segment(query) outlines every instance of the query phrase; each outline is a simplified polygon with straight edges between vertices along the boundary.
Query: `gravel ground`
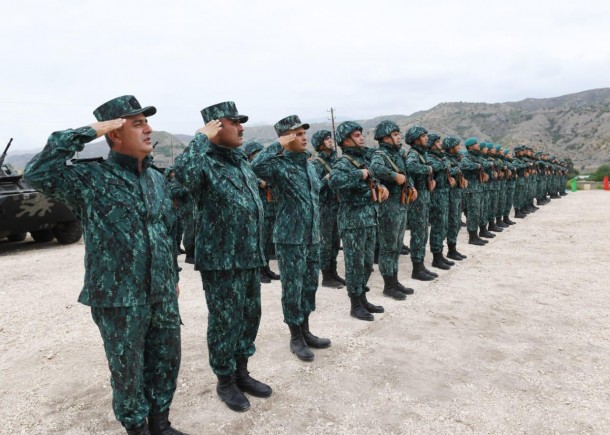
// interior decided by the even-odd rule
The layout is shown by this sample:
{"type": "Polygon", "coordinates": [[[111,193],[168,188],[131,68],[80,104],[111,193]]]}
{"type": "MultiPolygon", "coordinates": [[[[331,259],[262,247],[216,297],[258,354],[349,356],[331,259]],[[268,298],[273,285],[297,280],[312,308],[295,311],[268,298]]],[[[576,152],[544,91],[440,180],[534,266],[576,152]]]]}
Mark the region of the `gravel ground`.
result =
{"type": "MultiPolygon", "coordinates": [[[[553,202],[496,237],[485,247],[468,246],[466,231],[461,231],[458,249],[469,257],[432,282],[411,281],[409,257],[401,257],[401,280],[417,290],[402,303],[381,296],[382,277],[374,271],[369,299],[387,308],[372,323],[351,319],[345,290],[319,288],[317,311],[310,317],[313,332],[332,339],[332,348],[317,351],[314,363],[299,362],[289,351],[287,327],[282,322],[279,283],[262,285],[263,313],[256,353],[249,364],[252,374],[275,388],[270,399],[251,398],[252,406],[247,413],[233,413],[215,395],[215,378],[208,365],[205,338],[207,315],[199,274],[183,263],[180,304],[184,324],[182,365],[171,416],[175,426],[190,433],[265,434],[520,433],[610,433],[610,267],[610,192],[580,191],[553,202]]],[[[99,334],[87,308],[75,302],[83,282],[83,242],[68,246],[34,244],[30,239],[18,244],[0,242],[0,433],[46,434],[123,433],[112,413],[109,374],[99,334]]]]}

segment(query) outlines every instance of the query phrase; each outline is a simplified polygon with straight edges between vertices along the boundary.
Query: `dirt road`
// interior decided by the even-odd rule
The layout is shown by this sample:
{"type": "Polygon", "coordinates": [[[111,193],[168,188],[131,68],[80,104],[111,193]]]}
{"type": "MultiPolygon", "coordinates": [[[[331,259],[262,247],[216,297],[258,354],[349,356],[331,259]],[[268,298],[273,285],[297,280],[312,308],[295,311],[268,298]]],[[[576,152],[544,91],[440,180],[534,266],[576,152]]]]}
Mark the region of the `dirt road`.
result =
{"type": "MultiPolygon", "coordinates": [[[[208,366],[205,339],[207,315],[199,275],[188,265],[182,264],[180,305],[184,323],[182,367],[171,416],[175,426],[192,434],[224,433],[279,434],[498,433],[610,433],[610,193],[602,191],[576,192],[552,203],[505,231],[483,248],[466,244],[466,231],[461,231],[458,249],[469,257],[428,284],[411,280],[409,258],[401,257],[401,279],[417,291],[401,303],[381,296],[382,281],[378,271],[372,275],[370,301],[385,305],[386,311],[370,323],[351,319],[345,290],[318,289],[318,307],[311,319],[313,333],[332,338],[332,348],[318,351],[314,363],[301,363],[289,352],[287,327],[282,322],[279,283],[263,285],[263,317],[257,342],[258,349],[250,364],[252,373],[275,388],[271,399],[252,398],[250,411],[240,414],[229,411],[215,395],[215,378],[208,366]]],[[[118,434],[123,431],[111,412],[111,389],[101,339],[87,308],[76,302],[83,278],[83,244],[38,246],[30,242],[17,245],[0,244],[0,434],[85,433],[118,434]]]]}

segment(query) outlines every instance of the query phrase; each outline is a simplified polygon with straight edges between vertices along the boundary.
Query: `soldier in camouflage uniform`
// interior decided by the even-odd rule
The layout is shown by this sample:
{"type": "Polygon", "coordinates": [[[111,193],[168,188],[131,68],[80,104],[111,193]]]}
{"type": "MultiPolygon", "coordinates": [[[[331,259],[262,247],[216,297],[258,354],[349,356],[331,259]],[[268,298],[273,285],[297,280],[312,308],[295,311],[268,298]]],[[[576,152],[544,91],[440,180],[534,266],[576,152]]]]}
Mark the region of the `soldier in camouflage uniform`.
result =
{"type": "Polygon", "coordinates": [[[100,330],[111,374],[114,414],[130,434],[182,434],[170,426],[168,415],[174,392],[180,364],[180,317],[178,303],[178,276],[175,239],[172,233],[175,222],[170,193],[163,175],[152,166],[150,128],[146,119],[157,112],[152,106],[142,108],[135,97],[127,95],[113,99],[93,111],[98,122],[86,127],[55,132],[49,138],[46,147],[30,161],[25,170],[25,177],[31,185],[48,195],[68,204],[81,221],[85,242],[85,283],[78,301],[91,307],[92,317],[100,330]],[[90,159],[70,165],[65,162],[89,142],[105,134],[110,148],[108,159],[90,159]]]}
{"type": "Polygon", "coordinates": [[[311,161],[321,182],[320,197],[320,229],[321,235],[320,254],[322,277],[322,287],[341,288],[345,285],[345,280],[337,274],[337,258],[340,246],[340,238],[338,229],[337,216],[339,204],[336,195],[328,185],[328,181],[332,167],[337,159],[330,130],[319,130],[312,135],[312,144],[318,155],[311,161]]]}
{"type": "MultiPolygon", "coordinates": [[[[260,269],[260,279],[261,283],[271,283],[272,280],[279,280],[280,276],[271,270],[269,266],[269,259],[275,253],[275,249],[272,238],[274,224],[275,224],[278,200],[277,196],[272,193],[272,187],[265,180],[259,179],[259,194],[265,210],[265,222],[263,227],[264,235],[264,249],[267,265],[260,269]]],[[[252,162],[254,158],[265,147],[257,141],[249,141],[243,147],[244,152],[246,153],[250,162],[252,162]]]]}
{"type": "Polygon", "coordinates": [[[329,347],[332,343],[326,338],[320,338],[311,333],[309,323],[310,314],[315,310],[315,299],[318,283],[320,238],[319,193],[321,185],[315,169],[309,159],[309,154],[306,149],[308,124],[301,122],[298,116],[292,115],[278,121],[274,127],[279,139],[256,156],[252,163],[252,167],[258,176],[275,186],[279,197],[279,208],[273,235],[281,274],[282,290],[282,305],[284,320],[290,331],[290,349],[302,361],[313,361],[314,355],[310,348],[320,349],[329,347]]]}
{"type": "Polygon", "coordinates": [[[190,192],[175,179],[175,172],[171,166],[166,172],[168,172],[168,179],[174,207],[177,212],[181,229],[179,228],[176,241],[179,248],[178,252],[186,254],[185,262],[189,264],[194,264],[194,221],[195,215],[194,202],[190,192]],[[181,252],[180,245],[183,241],[185,250],[181,252]]]}
{"type": "Polygon", "coordinates": [[[427,136],[430,144],[428,156],[428,164],[432,167],[436,186],[431,193],[430,222],[430,248],[434,258],[431,266],[445,270],[456,264],[444,257],[443,252],[444,247],[443,244],[448,232],[449,210],[450,193],[452,188],[456,186],[456,180],[451,174],[451,163],[443,152],[441,138],[438,134],[431,133],[427,136]]]}
{"type": "Polygon", "coordinates": [[[467,228],[469,235],[469,244],[480,246],[486,245],[487,241],[480,238],[478,234],[478,229],[481,218],[482,209],[481,208],[483,192],[483,182],[487,176],[483,171],[483,167],[480,154],[480,145],[477,139],[473,137],[468,139],[464,142],[467,152],[462,159],[459,166],[465,178],[468,183],[468,187],[464,190],[464,197],[466,209],[467,224],[467,228]]]}
{"type": "Polygon", "coordinates": [[[494,182],[496,176],[493,163],[488,156],[489,146],[488,142],[482,142],[480,145],[480,150],[479,161],[481,162],[486,179],[482,184],[483,189],[483,193],[481,205],[481,214],[479,222],[479,237],[489,239],[497,237],[494,233],[490,232],[491,228],[488,230],[490,204],[491,200],[492,183],[494,182]]]}
{"type": "Polygon", "coordinates": [[[250,377],[247,367],[248,361],[255,351],[255,343],[261,316],[260,283],[259,271],[265,264],[263,233],[264,210],[258,191],[258,179],[252,170],[245,154],[241,149],[244,123],[248,120],[247,116],[239,114],[234,103],[230,101],[206,107],[201,112],[205,126],[198,130],[192,141],[175,162],[176,179],[189,189],[195,200],[199,211],[196,236],[195,267],[200,271],[208,309],[207,340],[210,366],[218,378],[217,393],[230,409],[241,412],[249,409],[250,404],[244,393],[259,397],[268,397],[273,393],[270,387],[250,377]]]}
{"type": "Polygon", "coordinates": [[[513,162],[512,154],[509,148],[503,149],[504,160],[507,167],[506,190],[504,201],[502,205],[503,222],[507,225],[513,225],[516,223],[509,218],[510,211],[513,205],[516,180],[517,175],[516,174],[517,169],[513,162]]]}
{"type": "Polygon", "coordinates": [[[429,183],[434,171],[428,162],[428,139],[427,130],[420,125],[411,126],[405,136],[405,140],[411,147],[405,158],[407,171],[413,179],[414,186],[418,192],[418,198],[408,206],[408,219],[411,235],[410,242],[411,260],[413,265],[412,278],[425,281],[432,280],[439,275],[427,269],[424,264],[425,250],[428,239],[428,228],[430,204],[430,191],[434,189],[433,182],[429,183]]]}
{"type": "Polygon", "coordinates": [[[329,185],[337,194],[339,200],[338,225],[343,246],[346,276],[346,285],[351,304],[350,315],[358,319],[370,321],[374,320],[373,313],[384,313],[383,307],[371,304],[367,299],[366,293],[370,290],[367,285],[373,266],[378,211],[377,204],[387,198],[388,192],[384,186],[377,186],[375,174],[369,169],[361,126],[354,121],[346,121],[337,126],[336,137],[337,143],[342,147],[343,155],[334,165],[330,174],[329,185]]]}
{"type": "Polygon", "coordinates": [[[504,205],[506,201],[507,187],[507,180],[512,174],[505,159],[502,146],[495,143],[494,148],[495,163],[499,176],[498,183],[498,197],[496,203],[495,212],[494,214],[496,227],[505,228],[510,227],[503,220],[504,205]]]}
{"type": "Polygon", "coordinates": [[[380,246],[379,255],[379,268],[384,281],[383,294],[398,300],[404,300],[406,295],[413,294],[414,290],[403,285],[398,281],[399,261],[407,223],[407,204],[412,182],[407,175],[405,163],[400,153],[402,142],[398,125],[392,121],[386,120],[381,122],[375,127],[374,139],[378,141],[379,147],[371,159],[371,169],[389,190],[389,199],[378,206],[378,238],[380,246]]]}
{"type": "Polygon", "coordinates": [[[525,204],[525,195],[526,181],[528,174],[528,168],[529,164],[523,159],[524,146],[518,146],[514,148],[515,155],[513,159],[513,165],[515,166],[517,175],[514,195],[514,200],[515,218],[523,219],[527,216],[523,211],[525,204]]]}
{"type": "Polygon", "coordinates": [[[502,188],[503,166],[503,162],[498,162],[496,151],[496,146],[492,143],[487,143],[488,153],[488,160],[494,165],[493,168],[494,177],[490,178],[490,197],[488,217],[488,227],[490,231],[502,232],[504,227],[508,227],[501,222],[499,226],[496,221],[497,219],[498,207],[502,188]]]}
{"type": "Polygon", "coordinates": [[[456,179],[456,184],[449,189],[449,205],[447,229],[447,237],[448,252],[447,257],[454,260],[460,261],[468,257],[457,251],[457,238],[461,225],[462,203],[462,190],[468,185],[464,181],[464,177],[459,165],[459,154],[461,138],[454,136],[448,136],[443,139],[442,145],[445,157],[450,164],[449,175],[456,179]]]}

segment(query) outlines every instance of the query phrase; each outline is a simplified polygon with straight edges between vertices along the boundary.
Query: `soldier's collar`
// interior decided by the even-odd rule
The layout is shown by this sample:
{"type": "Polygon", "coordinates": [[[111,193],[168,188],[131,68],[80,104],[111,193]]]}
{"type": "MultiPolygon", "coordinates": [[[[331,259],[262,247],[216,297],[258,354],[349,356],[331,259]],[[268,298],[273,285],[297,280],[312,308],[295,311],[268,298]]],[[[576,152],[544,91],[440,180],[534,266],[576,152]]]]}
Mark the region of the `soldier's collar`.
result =
{"type": "MultiPolygon", "coordinates": [[[[134,157],[119,153],[111,150],[108,155],[108,160],[116,163],[125,168],[138,172],[138,159],[134,157]]],[[[148,154],[142,161],[142,170],[144,170],[151,166],[153,158],[148,154]]]]}
{"type": "Polygon", "coordinates": [[[421,154],[425,154],[429,151],[428,150],[427,148],[420,145],[414,144],[413,144],[409,146],[413,149],[419,153],[421,154]]]}
{"type": "Polygon", "coordinates": [[[363,147],[344,147],[342,150],[344,154],[352,155],[361,157],[366,155],[366,149],[363,147]]]}
{"type": "Polygon", "coordinates": [[[210,153],[215,153],[220,154],[232,159],[236,160],[243,159],[247,159],[247,155],[242,149],[238,148],[231,148],[218,145],[210,142],[210,146],[207,152],[210,153]]]}

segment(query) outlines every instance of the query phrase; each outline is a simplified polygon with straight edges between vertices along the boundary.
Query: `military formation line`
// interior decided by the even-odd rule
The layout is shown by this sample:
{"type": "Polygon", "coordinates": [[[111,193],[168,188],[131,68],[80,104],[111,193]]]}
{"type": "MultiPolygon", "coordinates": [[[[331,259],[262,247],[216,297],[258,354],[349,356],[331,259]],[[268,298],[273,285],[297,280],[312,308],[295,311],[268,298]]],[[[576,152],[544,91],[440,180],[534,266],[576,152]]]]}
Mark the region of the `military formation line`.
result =
{"type": "Polygon", "coordinates": [[[399,255],[409,253],[412,264],[411,278],[430,281],[439,275],[427,268],[424,260],[428,242],[433,259],[432,267],[444,270],[467,258],[456,249],[464,211],[470,244],[482,246],[513,223],[508,213],[514,208],[516,218],[523,218],[554,198],[564,195],[568,166],[554,157],[522,145],[512,150],[471,138],[464,141],[454,136],[441,137],[416,124],[404,133],[390,120],[379,122],[374,133],[378,148],[364,147],[363,127],[354,121],[340,123],[333,140],[331,131],[319,130],[311,137],[316,156],[307,152],[307,124],[292,114],[274,124],[278,140],[266,147],[257,142],[243,143],[243,125],[249,117],[239,113],[233,101],[216,104],[201,110],[204,123],[186,149],[164,173],[153,165],[149,118],[158,110],[152,106],[142,107],[135,97],[127,95],[108,101],[95,110],[96,124],[52,133],[45,148],[26,166],[25,177],[35,188],[68,204],[82,223],[85,245],[85,278],[79,301],[91,307],[92,318],[100,330],[110,371],[115,416],[130,434],[184,434],[172,426],[168,419],[181,360],[178,255],[183,238],[187,259],[200,272],[208,310],[207,341],[210,365],[218,380],[216,394],[231,410],[244,411],[251,407],[247,396],[270,397],[273,388],[249,375],[248,362],[253,355],[261,316],[260,282],[281,279],[283,317],[290,333],[289,348],[301,361],[314,361],[314,349],[330,348],[331,340],[311,333],[310,314],[315,311],[320,269],[323,287],[346,288],[351,317],[369,322],[385,309],[368,301],[372,289],[367,286],[376,258],[384,281],[383,295],[400,301],[416,292],[399,282],[399,255]],[[73,155],[99,136],[105,136],[111,150],[107,159],[74,160],[73,155]],[[337,258],[342,245],[345,267],[345,280],[337,273],[337,258]],[[269,268],[269,258],[278,258],[279,276],[269,268]],[[403,245],[406,229],[410,231],[409,247],[403,245]],[[338,158],[335,141],[343,153],[338,158]]]}

